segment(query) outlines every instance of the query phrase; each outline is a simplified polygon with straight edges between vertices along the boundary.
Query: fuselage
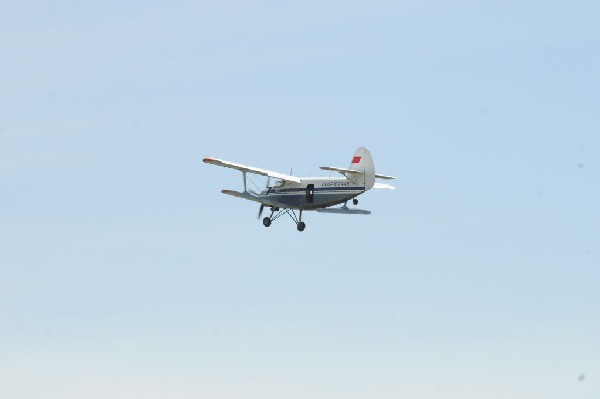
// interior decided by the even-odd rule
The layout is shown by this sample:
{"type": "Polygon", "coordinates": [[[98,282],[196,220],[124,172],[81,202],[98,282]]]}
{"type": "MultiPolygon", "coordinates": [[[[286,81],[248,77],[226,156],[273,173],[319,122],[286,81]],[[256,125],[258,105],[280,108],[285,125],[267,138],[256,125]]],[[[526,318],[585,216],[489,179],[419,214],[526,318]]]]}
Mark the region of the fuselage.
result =
{"type": "Polygon", "coordinates": [[[301,178],[301,183],[297,183],[281,180],[272,187],[268,187],[261,192],[258,197],[262,203],[269,204],[284,204],[291,209],[312,210],[331,206],[343,203],[365,192],[365,188],[364,183],[345,178],[312,177],[310,178],[301,178]]]}

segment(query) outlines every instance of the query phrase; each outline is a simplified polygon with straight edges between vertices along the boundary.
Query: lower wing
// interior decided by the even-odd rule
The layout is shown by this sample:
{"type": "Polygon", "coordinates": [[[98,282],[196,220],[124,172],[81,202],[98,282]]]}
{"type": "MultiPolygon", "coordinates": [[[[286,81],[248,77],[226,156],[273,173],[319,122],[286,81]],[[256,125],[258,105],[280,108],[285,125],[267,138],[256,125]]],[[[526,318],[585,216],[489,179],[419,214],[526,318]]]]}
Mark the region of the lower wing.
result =
{"type": "Polygon", "coordinates": [[[370,215],[371,213],[370,211],[366,210],[359,209],[341,208],[327,208],[323,209],[318,209],[315,211],[322,213],[346,214],[355,214],[370,215]]]}
{"type": "Polygon", "coordinates": [[[276,202],[267,200],[267,198],[258,197],[246,192],[240,192],[232,190],[221,190],[222,193],[228,195],[260,203],[267,206],[272,206],[282,208],[287,208],[290,206],[276,202]]]}

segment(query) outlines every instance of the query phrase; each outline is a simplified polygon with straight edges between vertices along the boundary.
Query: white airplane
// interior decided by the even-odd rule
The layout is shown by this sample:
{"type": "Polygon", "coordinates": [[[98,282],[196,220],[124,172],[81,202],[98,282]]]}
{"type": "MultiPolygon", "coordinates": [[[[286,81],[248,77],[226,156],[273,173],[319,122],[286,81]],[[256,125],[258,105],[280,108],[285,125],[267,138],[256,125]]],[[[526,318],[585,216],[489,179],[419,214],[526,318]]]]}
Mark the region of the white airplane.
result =
{"type": "Polygon", "coordinates": [[[354,205],[358,204],[357,197],[371,188],[384,189],[395,189],[391,185],[375,182],[375,178],[386,179],[394,179],[394,177],[375,173],[372,156],[366,148],[361,147],[356,150],[349,168],[323,166],[319,169],[341,173],[345,177],[297,177],[268,170],[208,157],[203,159],[203,162],[223,167],[232,168],[241,171],[243,175],[244,191],[222,190],[224,194],[261,203],[258,218],[262,215],[265,206],[270,207],[271,215],[263,219],[263,225],[268,228],[273,221],[285,214],[289,215],[296,224],[298,231],[303,231],[306,226],[302,219],[302,212],[312,210],[320,212],[343,214],[371,214],[366,210],[348,208],[347,201],[352,200],[354,205]],[[252,173],[268,177],[266,186],[262,191],[256,192],[247,189],[246,173],[252,173]],[[270,187],[270,178],[277,179],[276,183],[270,187]],[[343,203],[342,207],[328,208],[343,203]],[[296,216],[295,210],[299,210],[299,217],[296,216]]]}

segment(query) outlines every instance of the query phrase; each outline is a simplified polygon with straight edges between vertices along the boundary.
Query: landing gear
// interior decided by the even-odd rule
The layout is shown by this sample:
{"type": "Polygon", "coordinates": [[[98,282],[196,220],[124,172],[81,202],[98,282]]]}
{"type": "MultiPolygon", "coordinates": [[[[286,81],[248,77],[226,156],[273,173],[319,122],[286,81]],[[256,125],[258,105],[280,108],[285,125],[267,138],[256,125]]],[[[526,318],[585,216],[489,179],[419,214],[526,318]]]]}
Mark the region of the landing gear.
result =
{"type": "Polygon", "coordinates": [[[305,230],[306,224],[302,220],[302,210],[299,211],[299,217],[297,217],[294,210],[290,209],[281,209],[273,207],[271,209],[271,216],[263,218],[262,222],[265,227],[270,227],[273,221],[282,216],[286,214],[294,221],[297,227],[297,230],[301,232],[305,230]]]}
{"type": "Polygon", "coordinates": [[[300,232],[304,231],[306,225],[303,221],[302,223],[302,210],[300,210],[299,213],[299,219],[296,221],[297,225],[297,230],[300,232]]]}
{"type": "Polygon", "coordinates": [[[355,197],[352,201],[354,205],[358,205],[358,199],[356,198],[355,197]]]}
{"type": "Polygon", "coordinates": [[[296,222],[297,226],[297,230],[300,232],[304,231],[306,225],[303,221],[302,223],[302,210],[300,210],[299,213],[299,218],[296,222]]]}

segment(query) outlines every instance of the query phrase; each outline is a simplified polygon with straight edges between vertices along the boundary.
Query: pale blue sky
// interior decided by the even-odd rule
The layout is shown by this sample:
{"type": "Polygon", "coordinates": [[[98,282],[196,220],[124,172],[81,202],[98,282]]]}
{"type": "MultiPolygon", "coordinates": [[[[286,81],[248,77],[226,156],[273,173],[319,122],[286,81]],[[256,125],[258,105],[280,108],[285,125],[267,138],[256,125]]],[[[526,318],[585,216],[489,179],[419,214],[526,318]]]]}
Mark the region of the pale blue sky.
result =
{"type": "Polygon", "coordinates": [[[0,395],[5,398],[423,398],[599,398],[600,385],[600,5],[597,1],[457,1],[155,2],[4,1],[0,7],[0,395]],[[287,219],[266,230],[256,218],[258,205],[219,194],[220,189],[241,187],[239,173],[202,164],[202,156],[214,156],[299,175],[318,175],[320,165],[347,166],[356,147],[368,146],[379,172],[398,176],[395,192],[369,192],[361,198],[361,206],[374,212],[370,217],[306,214],[307,231],[299,234],[287,219]]]}

